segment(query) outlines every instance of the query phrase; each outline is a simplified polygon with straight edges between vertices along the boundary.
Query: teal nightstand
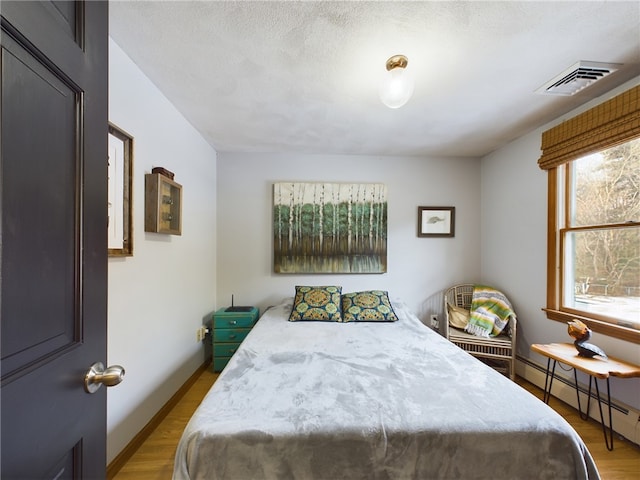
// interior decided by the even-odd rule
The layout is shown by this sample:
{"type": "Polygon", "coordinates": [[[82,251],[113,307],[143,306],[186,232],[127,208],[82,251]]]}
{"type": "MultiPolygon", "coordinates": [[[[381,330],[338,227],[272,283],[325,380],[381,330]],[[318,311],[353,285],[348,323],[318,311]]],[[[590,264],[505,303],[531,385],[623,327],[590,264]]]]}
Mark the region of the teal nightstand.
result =
{"type": "Polygon", "coordinates": [[[227,311],[227,308],[222,308],[216,311],[213,315],[213,371],[218,372],[222,371],[239,346],[255,324],[259,317],[259,310],[255,307],[247,307],[245,311],[227,311]]]}

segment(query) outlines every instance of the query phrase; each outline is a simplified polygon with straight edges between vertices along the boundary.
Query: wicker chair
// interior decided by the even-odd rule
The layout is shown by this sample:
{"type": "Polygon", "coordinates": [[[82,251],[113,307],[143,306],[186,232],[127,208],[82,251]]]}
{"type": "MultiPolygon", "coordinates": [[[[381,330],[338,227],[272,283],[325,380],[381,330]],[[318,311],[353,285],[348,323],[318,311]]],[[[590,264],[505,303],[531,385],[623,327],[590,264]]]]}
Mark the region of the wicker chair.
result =
{"type": "Polygon", "coordinates": [[[510,319],[504,332],[496,337],[486,338],[472,335],[450,325],[448,304],[469,310],[471,306],[474,284],[461,284],[452,287],[445,291],[444,295],[445,329],[445,335],[448,340],[503,374],[508,375],[511,380],[515,380],[516,334],[516,326],[517,322],[514,316],[510,319]]]}

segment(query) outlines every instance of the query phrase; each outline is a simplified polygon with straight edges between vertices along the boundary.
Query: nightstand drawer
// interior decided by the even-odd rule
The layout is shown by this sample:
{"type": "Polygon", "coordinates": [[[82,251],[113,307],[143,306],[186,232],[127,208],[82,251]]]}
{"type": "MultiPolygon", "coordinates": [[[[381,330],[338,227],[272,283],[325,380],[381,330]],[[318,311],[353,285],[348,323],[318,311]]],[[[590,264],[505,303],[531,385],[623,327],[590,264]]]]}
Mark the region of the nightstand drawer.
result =
{"type": "Polygon", "coordinates": [[[215,328],[214,333],[213,340],[214,344],[220,342],[235,342],[239,343],[245,338],[250,331],[250,328],[244,329],[219,329],[215,328]]]}
{"type": "Polygon", "coordinates": [[[221,372],[230,360],[230,357],[214,357],[213,364],[214,372],[221,372]]]}
{"type": "Polygon", "coordinates": [[[254,315],[238,315],[234,316],[214,316],[214,327],[217,329],[244,328],[248,328],[252,326],[255,320],[254,315]]]}
{"type": "Polygon", "coordinates": [[[241,343],[215,343],[214,346],[214,357],[231,357],[236,351],[241,343]]]}

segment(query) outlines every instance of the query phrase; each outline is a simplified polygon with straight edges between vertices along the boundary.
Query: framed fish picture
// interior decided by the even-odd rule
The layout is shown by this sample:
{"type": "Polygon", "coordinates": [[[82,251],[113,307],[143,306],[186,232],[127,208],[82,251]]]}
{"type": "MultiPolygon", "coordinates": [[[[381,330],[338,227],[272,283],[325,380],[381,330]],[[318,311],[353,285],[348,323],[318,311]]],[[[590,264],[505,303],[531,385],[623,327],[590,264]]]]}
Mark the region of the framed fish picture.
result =
{"type": "Polygon", "coordinates": [[[455,207],[440,207],[418,206],[418,237],[455,237],[455,207]]]}

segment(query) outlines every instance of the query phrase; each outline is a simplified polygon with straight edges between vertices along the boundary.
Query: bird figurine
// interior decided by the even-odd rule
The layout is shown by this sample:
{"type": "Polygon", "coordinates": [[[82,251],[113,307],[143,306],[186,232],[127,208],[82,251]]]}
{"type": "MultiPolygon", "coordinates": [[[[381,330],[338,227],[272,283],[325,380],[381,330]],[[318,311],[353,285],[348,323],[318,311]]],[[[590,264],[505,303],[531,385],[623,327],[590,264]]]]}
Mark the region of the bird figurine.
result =
{"type": "Polygon", "coordinates": [[[597,355],[607,359],[608,357],[602,349],[593,344],[587,343],[591,336],[591,331],[587,325],[579,320],[575,319],[568,322],[568,332],[571,337],[575,339],[574,344],[580,356],[591,358],[597,355]]]}

